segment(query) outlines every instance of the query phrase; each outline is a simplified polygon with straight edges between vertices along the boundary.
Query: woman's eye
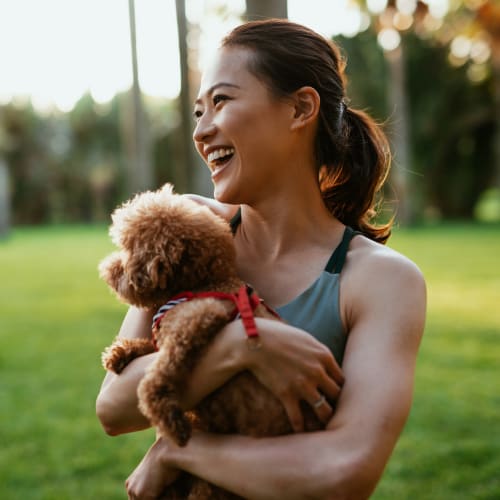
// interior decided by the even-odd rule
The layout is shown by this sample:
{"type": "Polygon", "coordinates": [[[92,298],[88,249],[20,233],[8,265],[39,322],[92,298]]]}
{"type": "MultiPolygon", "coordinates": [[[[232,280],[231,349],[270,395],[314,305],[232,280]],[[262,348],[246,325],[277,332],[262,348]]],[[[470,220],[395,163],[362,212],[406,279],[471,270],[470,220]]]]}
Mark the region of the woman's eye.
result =
{"type": "Polygon", "coordinates": [[[213,104],[216,105],[221,102],[229,99],[228,96],[222,95],[223,94],[218,94],[213,97],[213,104]]]}
{"type": "Polygon", "coordinates": [[[195,121],[199,120],[200,117],[201,119],[202,113],[200,110],[196,110],[194,111],[193,112],[193,117],[195,121]]]}

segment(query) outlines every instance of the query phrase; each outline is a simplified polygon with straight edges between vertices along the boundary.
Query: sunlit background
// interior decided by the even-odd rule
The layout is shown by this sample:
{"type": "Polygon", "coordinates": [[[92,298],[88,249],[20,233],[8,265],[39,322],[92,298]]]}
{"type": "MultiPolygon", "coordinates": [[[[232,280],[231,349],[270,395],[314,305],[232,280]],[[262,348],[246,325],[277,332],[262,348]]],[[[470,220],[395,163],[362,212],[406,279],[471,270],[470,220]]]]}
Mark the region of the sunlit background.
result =
{"type": "Polygon", "coordinates": [[[171,180],[180,190],[211,194],[211,184],[191,144],[192,123],[191,110],[201,73],[223,37],[257,6],[256,19],[278,6],[289,19],[306,25],[338,42],[347,59],[348,95],[354,106],[366,109],[385,126],[395,158],[386,194],[396,207],[398,222],[407,226],[417,221],[455,218],[500,220],[500,143],[500,2],[494,0],[276,0],[268,2],[237,0],[0,0],[0,233],[9,210],[13,223],[102,221],[118,202],[133,193],[171,180]],[[438,127],[440,119],[452,121],[445,127],[438,127]],[[78,194],[72,192],[77,181],[82,186],[78,194]]]}
{"type": "MultiPolygon", "coordinates": [[[[128,4],[123,0],[0,0],[0,103],[6,103],[15,98],[30,99],[37,110],[46,111],[55,106],[62,111],[69,111],[84,93],[89,92],[97,103],[107,102],[117,93],[130,87],[132,80],[128,4]]],[[[180,87],[175,1],[155,0],[138,0],[136,4],[137,44],[140,83],[144,93],[152,96],[172,98],[178,95],[180,87]]],[[[370,16],[351,0],[288,0],[288,13],[291,20],[305,24],[327,36],[354,36],[370,26],[370,16]]],[[[215,1],[191,0],[185,3],[188,21],[200,27],[200,68],[204,65],[207,55],[216,48],[219,38],[238,22],[245,8],[244,0],[215,1]],[[225,16],[220,18],[218,6],[224,6],[225,16]]],[[[411,28],[416,0],[398,0],[399,11],[395,19],[387,19],[378,36],[378,43],[387,50],[395,49],[400,43],[399,30],[411,28]]],[[[488,60],[490,49],[483,35],[472,37],[457,35],[451,45],[450,58],[454,64],[463,64],[469,56],[480,65],[488,60]]],[[[449,0],[428,0],[429,12],[423,22],[430,31],[439,29],[450,7],[449,0]]],[[[388,0],[367,0],[368,11],[377,14],[385,9],[388,0]]],[[[471,78],[480,78],[485,75],[481,68],[471,67],[471,78]]]]}
{"type": "Polygon", "coordinates": [[[395,213],[395,226],[388,244],[414,261],[425,275],[428,289],[428,316],[417,367],[414,401],[410,418],[372,500],[491,500],[500,498],[500,450],[498,382],[500,378],[500,57],[500,0],[75,0],[0,0],[0,500],[125,499],[124,483],[155,437],[149,431],[107,438],[95,417],[95,398],[103,376],[99,355],[117,332],[125,310],[98,277],[97,263],[114,248],[107,233],[111,211],[135,192],[173,182],[178,192],[212,193],[211,183],[192,146],[192,103],[203,67],[225,33],[248,17],[263,18],[276,6],[293,21],[307,25],[338,43],[346,59],[350,107],[367,110],[388,133],[394,160],[380,205],[382,221],[395,213]]]}

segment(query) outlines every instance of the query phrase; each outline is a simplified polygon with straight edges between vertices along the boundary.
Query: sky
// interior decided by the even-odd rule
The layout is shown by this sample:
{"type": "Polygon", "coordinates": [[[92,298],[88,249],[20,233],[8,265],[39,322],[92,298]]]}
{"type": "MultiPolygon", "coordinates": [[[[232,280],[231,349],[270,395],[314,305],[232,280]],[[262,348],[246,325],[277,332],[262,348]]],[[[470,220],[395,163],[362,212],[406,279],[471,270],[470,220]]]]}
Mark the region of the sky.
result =
{"type": "MultiPolygon", "coordinates": [[[[90,92],[97,102],[107,102],[117,93],[130,88],[132,77],[128,0],[0,0],[0,104],[8,102],[14,97],[30,96],[34,106],[41,110],[49,110],[54,106],[63,111],[70,110],[76,101],[86,92],[90,92]]],[[[180,87],[175,0],[135,0],[140,85],[143,92],[152,96],[172,98],[178,95],[180,87]]],[[[327,36],[334,36],[340,33],[352,36],[367,26],[367,21],[348,0],[288,0],[288,13],[291,20],[305,24],[327,36]]],[[[245,0],[186,0],[187,19],[201,26],[201,68],[216,47],[220,38],[239,22],[237,17],[244,9],[245,0]],[[227,14],[223,19],[213,13],[220,4],[226,7],[227,14]]],[[[369,0],[374,10],[386,0],[369,0]]]]}

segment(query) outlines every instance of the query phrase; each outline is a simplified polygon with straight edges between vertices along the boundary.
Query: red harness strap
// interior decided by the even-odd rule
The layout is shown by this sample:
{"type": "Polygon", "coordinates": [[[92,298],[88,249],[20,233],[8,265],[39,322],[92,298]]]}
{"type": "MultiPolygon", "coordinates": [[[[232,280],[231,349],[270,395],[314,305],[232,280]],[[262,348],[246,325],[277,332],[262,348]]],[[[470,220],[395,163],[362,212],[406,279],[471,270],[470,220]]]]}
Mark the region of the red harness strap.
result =
{"type": "Polygon", "coordinates": [[[278,314],[266,305],[250,287],[244,285],[235,293],[227,293],[214,291],[193,293],[194,292],[183,292],[171,298],[168,303],[161,307],[155,317],[154,315],[152,328],[153,332],[153,342],[157,350],[155,333],[164,316],[177,304],[199,298],[206,298],[210,297],[222,300],[229,300],[233,302],[235,306],[231,320],[236,319],[240,315],[248,338],[254,339],[259,336],[253,312],[259,304],[263,304],[270,313],[279,318],[278,314]]]}

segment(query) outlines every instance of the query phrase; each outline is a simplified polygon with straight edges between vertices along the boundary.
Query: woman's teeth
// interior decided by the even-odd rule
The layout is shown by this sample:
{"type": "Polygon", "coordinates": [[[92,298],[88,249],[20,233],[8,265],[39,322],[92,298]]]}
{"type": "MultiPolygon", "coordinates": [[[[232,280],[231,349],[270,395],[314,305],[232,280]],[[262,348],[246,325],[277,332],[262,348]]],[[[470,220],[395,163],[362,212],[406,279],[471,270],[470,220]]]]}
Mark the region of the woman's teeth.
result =
{"type": "Polygon", "coordinates": [[[208,162],[210,163],[215,161],[226,156],[234,154],[235,151],[234,148],[220,148],[220,149],[213,151],[208,154],[208,162]]]}

